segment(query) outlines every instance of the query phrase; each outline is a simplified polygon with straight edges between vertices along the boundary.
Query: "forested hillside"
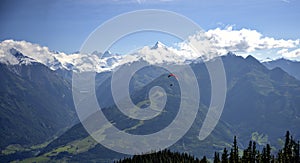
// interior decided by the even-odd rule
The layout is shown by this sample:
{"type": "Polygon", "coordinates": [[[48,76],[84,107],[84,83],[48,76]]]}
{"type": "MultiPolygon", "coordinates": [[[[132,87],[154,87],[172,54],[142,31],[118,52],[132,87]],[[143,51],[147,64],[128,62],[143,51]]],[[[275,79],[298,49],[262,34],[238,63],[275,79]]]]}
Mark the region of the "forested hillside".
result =
{"type": "MultiPolygon", "coordinates": [[[[239,149],[236,136],[235,136],[233,141],[232,148],[228,149],[225,147],[222,153],[215,152],[214,157],[212,161],[215,163],[237,163],[242,162],[240,163],[250,162],[248,163],[260,162],[267,163],[271,162],[286,163],[300,163],[299,152],[299,141],[295,141],[288,130],[285,137],[285,143],[282,149],[275,151],[272,149],[270,144],[268,144],[264,147],[262,149],[258,149],[255,141],[249,141],[249,146],[244,150],[239,149]]],[[[114,163],[139,163],[143,162],[152,163],[169,163],[173,162],[196,163],[203,163],[210,162],[205,155],[200,159],[186,153],[173,152],[167,149],[165,150],[156,152],[150,154],[136,155],[130,158],[125,158],[114,163]]]]}

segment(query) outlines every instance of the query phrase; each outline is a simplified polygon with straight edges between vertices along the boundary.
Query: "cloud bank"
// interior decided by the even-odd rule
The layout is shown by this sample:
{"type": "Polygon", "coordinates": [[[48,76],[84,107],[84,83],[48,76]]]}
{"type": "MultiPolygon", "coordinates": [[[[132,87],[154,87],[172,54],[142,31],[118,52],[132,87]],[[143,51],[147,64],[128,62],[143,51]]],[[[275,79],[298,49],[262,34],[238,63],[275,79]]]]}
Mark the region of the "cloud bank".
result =
{"type": "MultiPolygon", "coordinates": [[[[300,40],[298,39],[294,40],[290,39],[286,40],[282,39],[277,39],[270,37],[266,37],[262,34],[255,30],[249,29],[244,28],[239,30],[233,30],[233,26],[229,26],[224,29],[218,28],[209,30],[204,34],[206,38],[209,42],[212,51],[218,55],[223,55],[230,51],[237,53],[245,53],[249,54],[261,51],[278,51],[277,54],[279,54],[283,57],[289,58],[290,59],[295,58],[300,56],[299,52],[300,50],[300,40]]],[[[202,42],[197,39],[197,34],[189,38],[188,42],[202,42]]],[[[181,45],[184,49],[186,45],[181,45]]],[[[200,46],[204,43],[203,43],[198,45],[200,46]]],[[[198,43],[193,43],[196,44],[198,43]]]]}
{"type": "Polygon", "coordinates": [[[65,69],[79,71],[94,71],[98,72],[109,71],[123,64],[133,62],[142,59],[152,64],[161,63],[185,63],[197,60],[197,59],[206,60],[232,52],[240,54],[260,54],[260,57],[275,59],[282,57],[294,60],[300,60],[300,40],[284,39],[278,39],[263,36],[260,32],[250,29],[246,29],[234,30],[232,26],[229,26],[223,29],[218,28],[200,32],[190,37],[186,41],[177,43],[174,47],[168,47],[159,42],[154,47],[147,46],[130,55],[122,55],[110,54],[105,57],[100,57],[102,53],[84,54],[68,54],[61,52],[52,51],[47,47],[24,41],[7,40],[0,42],[0,62],[8,64],[19,64],[19,60],[10,53],[12,48],[37,62],[39,62],[47,66],[53,70],[56,70],[60,68],[65,69]],[[269,55],[275,53],[271,56],[269,55]]]}

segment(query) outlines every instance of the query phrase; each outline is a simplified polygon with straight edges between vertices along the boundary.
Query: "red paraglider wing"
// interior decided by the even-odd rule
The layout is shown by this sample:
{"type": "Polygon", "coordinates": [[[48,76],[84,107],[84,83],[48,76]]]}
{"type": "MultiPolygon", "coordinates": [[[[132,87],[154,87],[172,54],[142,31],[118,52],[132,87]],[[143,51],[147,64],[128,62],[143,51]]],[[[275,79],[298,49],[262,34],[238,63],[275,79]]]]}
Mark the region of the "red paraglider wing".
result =
{"type": "Polygon", "coordinates": [[[172,73],[171,72],[168,76],[168,78],[173,77],[174,77],[178,80],[177,76],[172,73]]]}

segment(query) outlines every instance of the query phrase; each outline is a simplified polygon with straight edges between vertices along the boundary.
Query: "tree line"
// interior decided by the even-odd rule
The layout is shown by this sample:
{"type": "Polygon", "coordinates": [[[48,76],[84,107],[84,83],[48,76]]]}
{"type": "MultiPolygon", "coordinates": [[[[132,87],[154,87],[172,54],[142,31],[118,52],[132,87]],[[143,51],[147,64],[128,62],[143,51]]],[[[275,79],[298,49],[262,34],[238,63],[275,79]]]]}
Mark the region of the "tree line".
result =
{"type": "MultiPolygon", "coordinates": [[[[240,152],[237,142],[236,136],[235,135],[231,149],[224,148],[221,153],[215,152],[214,154],[213,163],[261,163],[259,162],[266,163],[300,163],[300,155],[299,153],[300,145],[299,141],[294,140],[289,131],[287,131],[285,137],[285,142],[283,147],[276,153],[272,151],[270,144],[267,144],[260,150],[257,149],[257,145],[255,141],[249,141],[249,145],[246,149],[242,150],[242,155],[240,152]]],[[[200,159],[195,157],[189,154],[185,153],[173,152],[168,149],[163,150],[149,154],[135,155],[129,158],[125,158],[117,161],[114,163],[178,163],[176,162],[183,163],[207,163],[209,162],[205,155],[202,159],[200,159]]]]}

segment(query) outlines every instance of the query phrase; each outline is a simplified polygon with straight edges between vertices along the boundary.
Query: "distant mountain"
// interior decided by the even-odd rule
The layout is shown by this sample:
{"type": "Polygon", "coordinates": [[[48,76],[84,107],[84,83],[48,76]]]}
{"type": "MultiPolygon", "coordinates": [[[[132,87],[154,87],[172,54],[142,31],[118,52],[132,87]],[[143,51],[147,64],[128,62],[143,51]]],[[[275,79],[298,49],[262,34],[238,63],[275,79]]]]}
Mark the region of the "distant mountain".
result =
{"type": "Polygon", "coordinates": [[[278,146],[277,137],[281,137],[280,133],[283,133],[287,130],[293,131],[299,139],[300,133],[300,129],[298,124],[300,124],[300,81],[291,76],[280,68],[268,69],[253,57],[249,56],[245,59],[235,56],[226,56],[222,57],[226,72],[228,84],[227,100],[226,101],[224,112],[221,118],[231,126],[233,127],[234,134],[238,136],[240,140],[244,140],[249,137],[261,144],[268,142],[272,142],[270,143],[278,146]]]}
{"type": "MultiPolygon", "coordinates": [[[[174,81],[170,81],[167,76],[169,74],[165,74],[152,81],[141,89],[132,94],[132,101],[138,106],[142,107],[149,103],[147,93],[153,86],[159,86],[165,89],[168,99],[165,109],[161,115],[150,120],[143,121],[131,119],[122,114],[115,106],[102,109],[102,110],[108,119],[110,121],[121,130],[125,130],[130,133],[139,135],[148,134],[159,131],[171,123],[177,113],[180,99],[180,90],[178,85],[174,79],[174,81]],[[174,82],[174,85],[171,87],[169,82],[174,82]]],[[[94,141],[84,129],[82,125],[78,124],[68,131],[63,135],[48,145],[40,154],[39,158],[56,159],[67,158],[65,157],[72,158],[68,161],[76,161],[80,162],[87,159],[99,162],[103,161],[105,162],[115,159],[123,158],[125,155],[117,153],[107,149],[94,141]],[[66,144],[68,149],[65,153],[54,153],[54,152],[66,147],[66,144]],[[84,149],[77,145],[80,144],[85,145],[84,149]]],[[[170,148],[179,151],[183,151],[199,155],[204,153],[209,154],[215,149],[220,150],[228,144],[226,142],[231,140],[232,135],[230,131],[230,127],[224,122],[220,122],[217,126],[215,131],[204,141],[200,141],[197,137],[199,134],[200,128],[207,112],[207,106],[201,105],[195,121],[188,133],[174,145],[170,148]],[[215,148],[207,148],[210,143],[214,143],[215,148]]],[[[98,128],[102,128],[101,124],[99,124],[98,128]]],[[[93,119],[92,115],[91,119],[93,119]]]]}
{"type": "MultiPolygon", "coordinates": [[[[2,150],[9,145],[20,145],[24,147],[28,147],[46,142],[61,134],[75,123],[77,119],[72,98],[71,89],[71,83],[68,82],[55,72],[51,70],[47,67],[37,62],[32,62],[28,65],[23,64],[17,65],[12,65],[0,64],[0,115],[0,124],[1,128],[0,135],[1,139],[0,148],[2,150]]],[[[32,59],[25,57],[23,57],[21,53],[16,53],[21,62],[32,59]]]]}
{"type": "MultiPolygon", "coordinates": [[[[293,131],[294,137],[299,138],[300,132],[298,124],[300,124],[300,112],[299,108],[300,104],[300,82],[279,68],[270,70],[253,57],[242,58],[231,53],[222,57],[226,73],[228,87],[227,98],[221,119],[211,135],[203,141],[199,141],[198,136],[200,128],[205,117],[210,99],[210,79],[204,63],[192,63],[191,65],[196,74],[202,74],[197,76],[201,92],[201,103],[198,115],[192,127],[184,137],[171,147],[172,150],[186,152],[198,156],[204,156],[211,157],[211,151],[219,151],[226,147],[230,147],[231,137],[235,134],[241,142],[240,147],[247,148],[249,138],[254,141],[260,146],[270,143],[277,149],[281,147],[280,140],[277,139],[287,130],[293,131]]],[[[171,122],[176,113],[176,109],[180,95],[179,87],[175,81],[174,86],[170,87],[168,78],[166,78],[167,73],[134,91],[131,97],[134,103],[139,106],[147,105],[147,93],[152,86],[160,86],[164,88],[168,96],[168,101],[166,107],[166,111],[153,121],[140,121],[129,119],[120,112],[117,108],[113,106],[109,108],[103,109],[104,114],[120,129],[125,130],[130,133],[141,134],[146,134],[158,131],[171,122]]],[[[98,144],[86,133],[81,124],[78,124],[63,135],[48,145],[42,152],[39,157],[30,159],[31,162],[37,159],[67,159],[70,161],[80,161],[84,160],[103,161],[118,159],[124,157],[124,155],[111,151],[98,144]]],[[[132,78],[142,79],[143,75],[138,73],[132,78]]],[[[110,88],[109,82],[104,82],[106,88],[110,88]]],[[[134,85],[140,83],[132,81],[134,85]]]]}
{"type": "Polygon", "coordinates": [[[16,59],[18,63],[19,64],[23,64],[27,65],[32,63],[36,63],[37,61],[29,57],[25,56],[24,55],[14,48],[10,49],[9,51],[16,59]]]}
{"type": "Polygon", "coordinates": [[[157,41],[153,47],[150,48],[152,49],[165,48],[165,49],[168,47],[159,41],[157,41]]]}
{"type": "MultiPolygon", "coordinates": [[[[176,116],[180,99],[180,90],[177,82],[166,76],[171,72],[153,65],[164,63],[180,65],[184,63],[189,63],[195,73],[199,84],[201,97],[198,114],[194,123],[186,135],[170,148],[173,150],[190,153],[197,156],[209,155],[215,151],[220,151],[225,147],[229,147],[232,138],[235,134],[241,142],[240,147],[247,147],[249,138],[261,145],[271,142],[275,149],[279,147],[282,140],[276,139],[287,130],[294,132],[296,139],[299,139],[300,132],[298,124],[300,124],[300,81],[288,74],[296,73],[297,66],[285,71],[280,68],[267,69],[268,63],[261,63],[251,56],[243,58],[230,53],[222,57],[227,79],[227,98],[221,119],[212,134],[203,141],[198,140],[198,135],[209,106],[211,98],[211,84],[210,77],[204,62],[215,62],[209,58],[202,59],[199,55],[192,55],[187,51],[180,51],[166,46],[159,42],[151,47],[147,46],[132,54],[125,56],[114,54],[108,51],[103,53],[97,52],[90,55],[84,54],[68,54],[51,51],[46,47],[22,41],[6,40],[0,43],[0,95],[1,150],[0,159],[7,161],[29,158],[25,161],[32,162],[55,160],[55,161],[75,161],[79,162],[89,160],[97,162],[114,160],[124,157],[124,155],[111,151],[96,143],[88,134],[80,123],[70,128],[77,119],[73,104],[71,88],[72,71],[80,72],[89,71],[96,72],[96,94],[100,105],[106,117],[120,129],[135,134],[146,134],[158,131],[167,126],[176,116]],[[133,120],[125,116],[116,108],[111,92],[111,85],[112,71],[123,66],[133,66],[140,63],[153,64],[136,72],[131,79],[129,89],[131,99],[137,106],[144,107],[149,105],[149,99],[148,94],[151,87],[160,86],[165,89],[168,99],[164,112],[158,117],[152,120],[142,121],[133,120]],[[58,138],[50,142],[56,135],[58,138]],[[41,144],[37,147],[32,145],[41,144]]],[[[118,80],[122,81],[122,77],[118,80]]]]}
{"type": "Polygon", "coordinates": [[[86,71],[91,71],[100,72],[107,71],[111,70],[111,65],[107,65],[108,62],[105,62],[111,58],[119,58],[116,54],[101,60],[97,54],[81,54],[77,53],[71,54],[66,54],[62,52],[51,51],[48,47],[43,46],[24,41],[5,40],[0,43],[0,63],[11,65],[19,65],[24,64],[28,65],[32,62],[37,62],[42,64],[46,66],[52,70],[59,70],[59,69],[79,72],[86,71]],[[21,58],[27,58],[26,61],[28,62],[19,62],[18,57],[14,54],[21,54],[24,56],[21,58]]]}
{"type": "Polygon", "coordinates": [[[30,64],[32,62],[37,62],[42,64],[48,67],[52,70],[66,70],[71,71],[82,72],[91,71],[99,73],[111,71],[115,69],[124,64],[129,64],[138,61],[142,60],[152,64],[169,63],[177,63],[175,64],[189,63],[201,57],[200,55],[196,54],[190,49],[178,49],[167,46],[158,41],[153,47],[146,46],[136,51],[129,55],[123,55],[111,53],[110,51],[102,52],[95,51],[90,54],[82,54],[78,53],[68,54],[61,52],[52,51],[47,47],[32,43],[24,41],[5,40],[0,43],[0,63],[2,63],[10,65],[25,64],[25,62],[18,62],[18,56],[15,56],[15,52],[22,54],[23,58],[27,58],[26,60],[26,64],[30,64]]]}
{"type": "Polygon", "coordinates": [[[282,69],[299,80],[300,80],[300,62],[296,61],[293,61],[282,58],[279,59],[271,61],[265,62],[263,64],[270,69],[274,69],[274,68],[278,67],[282,69]]]}

